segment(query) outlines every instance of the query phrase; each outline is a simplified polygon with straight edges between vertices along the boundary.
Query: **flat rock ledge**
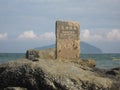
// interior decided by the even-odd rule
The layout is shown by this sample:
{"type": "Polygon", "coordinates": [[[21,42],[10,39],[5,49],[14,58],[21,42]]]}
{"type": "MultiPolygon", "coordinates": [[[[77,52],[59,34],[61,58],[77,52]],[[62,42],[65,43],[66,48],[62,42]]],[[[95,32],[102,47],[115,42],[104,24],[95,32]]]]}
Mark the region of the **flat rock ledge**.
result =
{"type": "Polygon", "coordinates": [[[40,59],[37,61],[32,61],[27,59],[23,59],[21,60],[20,60],[9,62],[2,64],[0,64],[0,90],[120,90],[120,68],[116,68],[109,70],[103,70],[95,68],[91,68],[86,66],[83,66],[79,64],[70,62],[62,62],[55,60],[40,59]]]}

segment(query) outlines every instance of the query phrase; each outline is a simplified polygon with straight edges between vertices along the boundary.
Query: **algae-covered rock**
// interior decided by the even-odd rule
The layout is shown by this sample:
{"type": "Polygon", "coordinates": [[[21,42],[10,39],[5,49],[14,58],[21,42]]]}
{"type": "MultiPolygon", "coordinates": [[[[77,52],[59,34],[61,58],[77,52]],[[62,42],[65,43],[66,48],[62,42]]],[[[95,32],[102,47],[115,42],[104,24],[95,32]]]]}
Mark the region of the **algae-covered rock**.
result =
{"type": "Polygon", "coordinates": [[[116,90],[115,86],[116,87],[119,89],[120,87],[119,78],[115,79],[114,76],[112,78],[106,75],[101,75],[92,68],[87,67],[85,66],[81,66],[80,64],[69,62],[63,62],[55,60],[50,60],[38,59],[40,60],[35,62],[26,59],[22,60],[21,60],[9,62],[4,64],[0,64],[0,90],[3,90],[8,87],[22,87],[27,89],[28,90],[116,90]]]}

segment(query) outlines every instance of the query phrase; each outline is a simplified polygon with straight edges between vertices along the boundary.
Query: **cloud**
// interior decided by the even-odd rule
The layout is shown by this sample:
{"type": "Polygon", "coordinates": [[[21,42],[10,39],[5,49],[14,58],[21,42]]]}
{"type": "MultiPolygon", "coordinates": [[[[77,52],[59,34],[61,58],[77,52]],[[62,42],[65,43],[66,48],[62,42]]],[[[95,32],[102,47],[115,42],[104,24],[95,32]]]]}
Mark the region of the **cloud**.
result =
{"type": "Polygon", "coordinates": [[[113,31],[108,32],[108,34],[106,36],[108,40],[120,40],[120,30],[116,29],[111,30],[113,31]]]}
{"type": "Polygon", "coordinates": [[[51,41],[55,40],[55,33],[53,32],[46,32],[42,34],[38,35],[33,32],[35,31],[30,30],[32,31],[25,31],[16,38],[19,39],[26,40],[31,39],[40,41],[49,40],[53,40],[51,41]]]}
{"type": "Polygon", "coordinates": [[[39,37],[33,32],[35,31],[30,30],[32,31],[26,31],[19,35],[18,38],[19,39],[37,39],[39,37]]]}
{"type": "Polygon", "coordinates": [[[8,33],[1,34],[0,32],[0,40],[5,39],[6,39],[8,35],[6,34],[8,33]]]}
{"type": "MultiPolygon", "coordinates": [[[[81,40],[84,41],[116,41],[120,40],[120,30],[116,29],[114,29],[108,32],[104,33],[96,32],[92,32],[92,30],[86,29],[84,31],[83,29],[81,33],[80,37],[81,35],[81,40]]],[[[38,35],[33,32],[35,31],[30,30],[32,31],[25,31],[21,34],[18,36],[18,39],[26,40],[30,39],[28,40],[32,39],[40,41],[55,41],[55,33],[53,32],[46,32],[42,34],[38,35]]],[[[0,40],[2,38],[6,38],[7,36],[6,32],[5,34],[0,34],[0,40]]]]}
{"type": "Polygon", "coordinates": [[[42,39],[45,40],[43,39],[48,40],[55,40],[55,33],[53,32],[45,32],[44,34],[40,35],[40,39],[42,39]]]}
{"type": "Polygon", "coordinates": [[[82,35],[83,39],[88,40],[90,37],[90,31],[87,29],[83,31],[82,35]]]}
{"type": "Polygon", "coordinates": [[[113,29],[110,31],[100,34],[100,32],[96,33],[89,31],[91,30],[86,29],[85,30],[84,29],[82,33],[81,31],[81,40],[84,41],[101,41],[99,40],[104,41],[120,41],[120,30],[118,29],[113,29]]]}
{"type": "Polygon", "coordinates": [[[82,42],[83,41],[89,41],[90,40],[97,41],[102,39],[102,36],[98,34],[91,34],[90,30],[86,29],[81,33],[82,42]]]}

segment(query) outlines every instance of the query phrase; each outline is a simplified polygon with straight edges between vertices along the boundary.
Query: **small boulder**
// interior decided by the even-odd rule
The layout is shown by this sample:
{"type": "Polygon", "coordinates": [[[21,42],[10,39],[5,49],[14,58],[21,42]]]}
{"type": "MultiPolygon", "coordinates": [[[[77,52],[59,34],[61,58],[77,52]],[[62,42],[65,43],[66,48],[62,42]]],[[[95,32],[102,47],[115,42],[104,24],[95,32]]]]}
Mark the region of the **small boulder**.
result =
{"type": "Polygon", "coordinates": [[[83,66],[91,67],[92,68],[96,66],[96,64],[95,60],[90,60],[92,59],[88,60],[90,59],[81,59],[80,61],[79,59],[77,63],[83,66]]]}
{"type": "Polygon", "coordinates": [[[106,72],[106,74],[115,76],[119,76],[120,78],[120,67],[116,68],[114,68],[106,72]]]}

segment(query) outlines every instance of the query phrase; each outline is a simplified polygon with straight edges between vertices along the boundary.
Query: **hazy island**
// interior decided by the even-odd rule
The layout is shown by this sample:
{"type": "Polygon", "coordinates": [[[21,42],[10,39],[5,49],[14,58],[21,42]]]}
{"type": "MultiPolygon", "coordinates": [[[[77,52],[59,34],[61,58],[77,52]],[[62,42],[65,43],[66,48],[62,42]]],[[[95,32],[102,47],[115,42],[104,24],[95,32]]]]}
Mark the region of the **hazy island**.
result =
{"type": "MultiPolygon", "coordinates": [[[[80,50],[82,54],[98,54],[102,53],[102,50],[96,47],[85,42],[81,41],[80,44],[80,50]]],[[[50,45],[45,46],[41,47],[37,47],[33,49],[37,50],[42,50],[50,48],[55,48],[55,44],[52,44],[50,45]]]]}

